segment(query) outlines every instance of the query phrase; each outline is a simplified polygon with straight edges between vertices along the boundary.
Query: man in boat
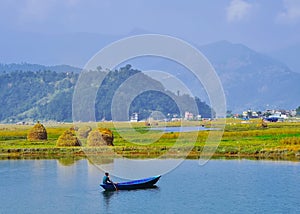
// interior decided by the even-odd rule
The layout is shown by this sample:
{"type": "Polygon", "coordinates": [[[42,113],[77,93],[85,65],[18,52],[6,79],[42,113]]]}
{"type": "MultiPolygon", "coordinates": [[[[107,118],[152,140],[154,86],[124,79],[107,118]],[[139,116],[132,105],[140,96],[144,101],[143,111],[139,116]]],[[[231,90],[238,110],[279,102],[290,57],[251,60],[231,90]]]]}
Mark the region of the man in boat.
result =
{"type": "Polygon", "coordinates": [[[110,180],[109,173],[108,172],[105,172],[105,174],[103,178],[103,184],[111,184],[114,183],[110,180]]]}

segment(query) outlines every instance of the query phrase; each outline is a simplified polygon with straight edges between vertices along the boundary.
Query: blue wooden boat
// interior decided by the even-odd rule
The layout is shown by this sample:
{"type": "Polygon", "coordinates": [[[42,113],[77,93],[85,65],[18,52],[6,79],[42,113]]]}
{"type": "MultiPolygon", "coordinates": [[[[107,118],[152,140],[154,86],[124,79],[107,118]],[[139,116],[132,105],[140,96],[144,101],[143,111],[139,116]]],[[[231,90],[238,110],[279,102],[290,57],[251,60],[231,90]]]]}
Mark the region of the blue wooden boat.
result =
{"type": "Polygon", "coordinates": [[[147,178],[144,179],[136,180],[125,182],[110,184],[101,184],[99,185],[107,191],[127,190],[142,189],[150,188],[154,188],[155,187],[155,183],[159,180],[161,176],[156,176],[147,178]]]}

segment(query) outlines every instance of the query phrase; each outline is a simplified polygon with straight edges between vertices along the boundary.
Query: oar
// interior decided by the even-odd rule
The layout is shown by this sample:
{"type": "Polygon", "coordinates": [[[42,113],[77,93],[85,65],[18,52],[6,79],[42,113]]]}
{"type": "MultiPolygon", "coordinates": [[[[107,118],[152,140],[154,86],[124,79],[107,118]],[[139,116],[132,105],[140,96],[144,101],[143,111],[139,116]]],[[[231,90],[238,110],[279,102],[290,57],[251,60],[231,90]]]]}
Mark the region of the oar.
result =
{"type": "Polygon", "coordinates": [[[114,183],[113,181],[112,183],[113,185],[116,190],[117,192],[118,190],[115,184],[114,183]]]}

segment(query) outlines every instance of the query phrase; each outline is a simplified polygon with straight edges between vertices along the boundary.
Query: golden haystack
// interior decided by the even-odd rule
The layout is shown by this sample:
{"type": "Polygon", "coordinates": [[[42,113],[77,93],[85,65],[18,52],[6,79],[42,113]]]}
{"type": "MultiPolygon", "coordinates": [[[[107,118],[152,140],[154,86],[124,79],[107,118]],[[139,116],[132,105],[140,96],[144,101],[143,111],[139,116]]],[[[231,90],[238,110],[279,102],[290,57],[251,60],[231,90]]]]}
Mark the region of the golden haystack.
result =
{"type": "Polygon", "coordinates": [[[106,128],[100,128],[96,130],[90,132],[87,139],[87,145],[90,146],[113,146],[113,141],[114,137],[112,131],[106,128]]]}
{"type": "Polygon", "coordinates": [[[266,122],[266,120],[265,122],[262,118],[261,127],[263,128],[267,128],[268,126],[266,122]]]}
{"type": "Polygon", "coordinates": [[[71,129],[66,130],[58,139],[56,145],[57,146],[63,146],[61,147],[68,146],[81,146],[79,139],[76,137],[74,129],[71,128],[71,129]]]}
{"type": "Polygon", "coordinates": [[[35,124],[33,128],[29,130],[27,137],[27,140],[32,141],[48,140],[47,139],[47,132],[44,126],[38,121],[37,124],[35,124]]]}

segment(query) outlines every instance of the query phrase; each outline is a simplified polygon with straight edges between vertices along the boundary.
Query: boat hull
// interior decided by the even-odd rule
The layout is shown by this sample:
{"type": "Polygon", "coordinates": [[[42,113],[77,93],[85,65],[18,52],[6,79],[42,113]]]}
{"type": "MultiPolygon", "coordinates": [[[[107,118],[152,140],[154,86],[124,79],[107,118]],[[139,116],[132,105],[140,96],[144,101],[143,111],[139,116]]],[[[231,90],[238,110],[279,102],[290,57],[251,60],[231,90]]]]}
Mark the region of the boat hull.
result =
{"type": "Polygon", "coordinates": [[[153,177],[137,180],[126,182],[111,184],[101,184],[100,186],[106,190],[107,191],[126,190],[144,189],[151,188],[156,188],[155,183],[159,180],[161,176],[157,176],[153,177]]]}

